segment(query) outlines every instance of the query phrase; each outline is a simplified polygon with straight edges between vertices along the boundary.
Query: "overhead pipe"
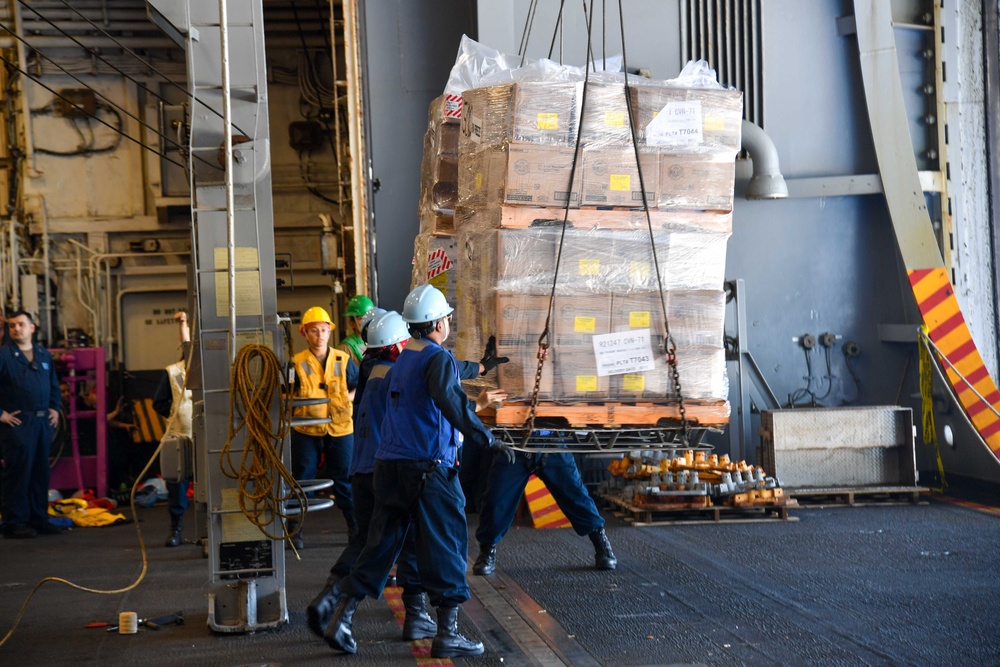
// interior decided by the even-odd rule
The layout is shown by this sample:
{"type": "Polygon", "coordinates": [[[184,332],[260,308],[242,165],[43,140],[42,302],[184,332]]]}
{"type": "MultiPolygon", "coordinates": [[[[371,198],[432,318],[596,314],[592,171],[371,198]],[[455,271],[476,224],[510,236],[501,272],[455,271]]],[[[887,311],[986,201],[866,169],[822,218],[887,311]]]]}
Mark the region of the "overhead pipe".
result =
{"type": "Polygon", "coordinates": [[[747,120],[743,120],[741,147],[751,158],[753,167],[753,173],[746,191],[746,198],[751,200],[764,199],[780,199],[789,197],[787,185],[780,171],[778,155],[774,144],[770,137],[757,125],[747,120]]]}

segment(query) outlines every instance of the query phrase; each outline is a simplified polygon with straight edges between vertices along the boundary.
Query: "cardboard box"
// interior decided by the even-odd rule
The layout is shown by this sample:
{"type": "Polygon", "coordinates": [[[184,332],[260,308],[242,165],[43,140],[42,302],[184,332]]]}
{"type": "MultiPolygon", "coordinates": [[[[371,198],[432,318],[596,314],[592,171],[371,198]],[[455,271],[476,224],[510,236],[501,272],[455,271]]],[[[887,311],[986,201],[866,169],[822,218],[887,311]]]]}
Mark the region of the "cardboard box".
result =
{"type": "Polygon", "coordinates": [[[658,85],[634,85],[631,89],[637,122],[637,133],[643,145],[681,152],[720,152],[733,160],[740,149],[743,108],[742,92],[732,90],[695,89],[658,85]]]}
{"type": "MultiPolygon", "coordinates": [[[[458,249],[456,240],[453,236],[422,234],[418,234],[414,242],[414,268],[411,280],[413,287],[426,283],[433,285],[444,294],[448,303],[455,309],[458,304],[458,249]]],[[[448,349],[454,349],[456,341],[454,336],[449,336],[444,345],[448,349]]]]}
{"type": "MultiPolygon", "coordinates": [[[[643,198],[638,169],[633,148],[589,147],[583,150],[583,205],[634,207],[643,207],[643,198]]],[[[652,208],[656,206],[660,181],[660,162],[658,153],[644,150],[640,155],[643,183],[645,187],[647,205],[652,208]]]]}
{"type": "MultiPolygon", "coordinates": [[[[678,347],[676,352],[682,392],[685,399],[704,400],[728,400],[728,380],[726,372],[725,350],[720,347],[678,347]]],[[[669,398],[675,398],[671,382],[669,389],[669,398]]]]}
{"type": "Polygon", "coordinates": [[[536,349],[538,337],[544,330],[549,304],[549,296],[534,296],[500,291],[496,295],[496,332],[498,345],[507,347],[520,345],[527,341],[533,341],[536,349]]]}
{"type": "MultiPolygon", "coordinates": [[[[509,345],[498,345],[498,355],[508,357],[511,361],[498,367],[498,386],[507,391],[511,400],[521,400],[530,399],[534,389],[534,384],[537,367],[537,337],[523,337],[518,340],[506,339],[509,345]]],[[[539,387],[539,397],[547,400],[553,396],[554,382],[554,365],[551,356],[543,364],[539,387]]]]}
{"type": "Polygon", "coordinates": [[[705,290],[703,291],[671,291],[666,294],[669,324],[674,342],[679,347],[717,348],[723,344],[725,316],[725,293],[720,290],[705,290]]]}
{"type": "Polygon", "coordinates": [[[611,376],[597,376],[596,360],[592,346],[583,346],[561,345],[555,349],[556,372],[555,376],[554,399],[561,400],[605,401],[611,397],[610,390],[611,376]]]}
{"type": "Polygon", "coordinates": [[[446,209],[437,209],[428,205],[421,205],[419,209],[419,234],[427,234],[450,235],[454,234],[456,229],[455,222],[455,217],[452,212],[446,209]]]}
{"type": "Polygon", "coordinates": [[[463,153],[473,153],[491,147],[497,147],[509,141],[568,147],[575,145],[582,88],[582,82],[518,82],[464,91],[460,144],[463,153]]]}
{"type": "Polygon", "coordinates": [[[735,173],[735,162],[713,156],[681,155],[663,153],[660,158],[657,206],[661,208],[676,208],[700,210],[731,211],[733,206],[735,173]]]}
{"type": "Polygon", "coordinates": [[[552,287],[558,232],[550,228],[538,227],[523,229],[501,229],[496,231],[497,239],[497,263],[496,285],[497,289],[524,294],[549,294],[552,287]]]}
{"type": "Polygon", "coordinates": [[[591,295],[579,296],[566,296],[556,295],[554,302],[554,341],[556,350],[571,346],[589,349],[591,359],[593,355],[593,336],[597,334],[605,334],[610,332],[611,310],[612,297],[591,295]]]}
{"type": "Polygon", "coordinates": [[[492,147],[471,155],[463,154],[459,164],[459,204],[469,209],[478,209],[503,202],[514,205],[564,207],[568,199],[572,208],[579,206],[583,170],[578,169],[575,178],[576,183],[570,193],[569,180],[574,154],[573,149],[524,143],[511,143],[500,147],[492,147]]]}
{"type": "Polygon", "coordinates": [[[725,283],[726,250],[729,234],[682,231],[672,231],[666,236],[665,251],[661,251],[661,243],[657,244],[657,256],[664,289],[668,291],[697,290],[720,290],[725,283]]]}
{"type": "Polygon", "coordinates": [[[624,83],[596,82],[589,82],[586,92],[586,106],[584,110],[581,134],[581,141],[588,146],[601,147],[630,147],[632,143],[628,109],[626,103],[624,83]]]}

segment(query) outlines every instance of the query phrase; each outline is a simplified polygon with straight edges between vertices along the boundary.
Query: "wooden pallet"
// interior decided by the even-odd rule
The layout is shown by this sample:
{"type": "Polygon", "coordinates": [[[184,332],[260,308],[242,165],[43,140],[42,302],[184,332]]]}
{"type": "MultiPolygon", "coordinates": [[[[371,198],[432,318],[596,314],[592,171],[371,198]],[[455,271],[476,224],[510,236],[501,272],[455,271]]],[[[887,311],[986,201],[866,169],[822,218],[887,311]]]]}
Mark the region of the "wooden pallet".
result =
{"type": "MultiPolygon", "coordinates": [[[[537,427],[568,428],[679,427],[680,414],[676,403],[665,404],[608,402],[604,403],[578,403],[568,404],[540,402],[536,408],[537,427]]],[[[729,404],[724,401],[684,401],[687,418],[692,427],[725,427],[729,418],[729,404]]],[[[510,403],[504,402],[492,413],[485,411],[479,415],[495,426],[520,427],[529,419],[530,402],[510,403]]]]}
{"type": "Polygon", "coordinates": [[[888,505],[929,504],[928,501],[922,499],[921,494],[929,490],[924,487],[879,486],[874,487],[813,488],[801,487],[784,488],[785,493],[797,501],[799,507],[820,509],[834,507],[850,507],[888,505]]]}
{"type": "Polygon", "coordinates": [[[713,524],[724,523],[751,523],[785,521],[798,521],[797,517],[789,516],[787,505],[744,507],[714,506],[710,507],[672,507],[661,509],[646,507],[637,507],[617,497],[601,495],[601,498],[616,509],[615,515],[634,527],[673,525],[713,524]]]}
{"type": "MultiPolygon", "coordinates": [[[[568,224],[578,229],[590,229],[594,228],[622,230],[647,229],[646,214],[642,209],[585,207],[569,210],[568,224]]],[[[650,220],[655,228],[670,226],[686,227],[708,232],[731,233],[732,212],[700,211],[650,210],[650,220]]],[[[503,228],[526,228],[538,224],[562,223],[566,214],[564,208],[552,207],[501,206],[499,224],[503,228]]]]}

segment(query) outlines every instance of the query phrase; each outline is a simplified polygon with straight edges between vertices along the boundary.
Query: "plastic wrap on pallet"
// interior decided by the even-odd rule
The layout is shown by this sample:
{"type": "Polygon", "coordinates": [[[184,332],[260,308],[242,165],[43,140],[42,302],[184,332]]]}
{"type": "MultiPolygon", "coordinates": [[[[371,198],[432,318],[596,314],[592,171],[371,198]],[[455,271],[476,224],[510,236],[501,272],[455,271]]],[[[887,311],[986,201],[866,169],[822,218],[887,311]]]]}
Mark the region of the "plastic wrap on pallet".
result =
{"type": "Polygon", "coordinates": [[[641,146],[679,153],[720,153],[733,159],[740,149],[743,108],[742,92],[733,90],[681,87],[674,82],[655,82],[643,80],[629,86],[639,142],[641,146]]]}
{"type": "Polygon", "coordinates": [[[430,103],[427,129],[424,136],[424,149],[421,170],[421,186],[418,213],[420,221],[420,233],[454,233],[454,211],[458,198],[458,152],[459,122],[457,118],[450,118],[444,115],[445,103],[442,96],[430,103]]]}
{"type": "Polygon", "coordinates": [[[573,149],[568,147],[550,146],[520,142],[513,142],[489,147],[476,153],[462,153],[458,167],[458,205],[467,210],[478,210],[502,203],[518,206],[566,207],[567,201],[574,208],[579,205],[583,171],[579,168],[574,176],[574,186],[570,188],[569,181],[573,160],[573,149]]]}
{"type": "Polygon", "coordinates": [[[580,208],[534,207],[510,206],[494,201],[480,206],[469,207],[460,205],[455,212],[455,227],[469,228],[474,227],[482,229],[495,228],[560,227],[566,218],[568,225],[580,229],[633,230],[647,232],[650,224],[657,230],[664,228],[670,230],[729,234],[732,230],[732,213],[723,211],[695,211],[679,209],[650,209],[647,222],[647,211],[636,209],[614,209],[580,208]]]}
{"type": "MultiPolygon", "coordinates": [[[[452,236],[425,234],[417,234],[414,243],[414,255],[411,288],[426,283],[433,285],[444,294],[448,303],[457,311],[459,302],[458,278],[459,268],[457,240],[452,236]]],[[[456,344],[455,336],[449,336],[444,345],[447,349],[454,349],[456,344]]]]}
{"type": "Polygon", "coordinates": [[[517,142],[571,148],[575,146],[582,92],[582,82],[520,82],[468,90],[463,95],[463,106],[460,141],[460,151],[464,154],[471,154],[510,142],[517,142]]]}

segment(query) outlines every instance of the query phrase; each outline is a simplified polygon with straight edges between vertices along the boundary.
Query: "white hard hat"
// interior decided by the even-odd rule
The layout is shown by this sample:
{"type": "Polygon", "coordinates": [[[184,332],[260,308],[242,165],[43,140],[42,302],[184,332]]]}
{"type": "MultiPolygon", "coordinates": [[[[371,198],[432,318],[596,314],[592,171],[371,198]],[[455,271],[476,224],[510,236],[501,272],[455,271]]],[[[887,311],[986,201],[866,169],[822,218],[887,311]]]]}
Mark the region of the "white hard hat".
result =
{"type": "Polygon", "coordinates": [[[368,334],[368,345],[373,348],[386,347],[404,341],[410,337],[407,325],[397,311],[389,311],[375,317],[369,325],[368,334]]]}
{"type": "Polygon", "coordinates": [[[388,311],[378,307],[374,307],[359,318],[358,323],[360,334],[366,345],[367,343],[367,328],[376,316],[383,314],[388,311]]]}
{"type": "Polygon", "coordinates": [[[403,321],[409,323],[418,323],[433,322],[452,313],[454,309],[448,304],[444,294],[432,285],[424,284],[411,291],[404,301],[402,316],[403,321]]]}

